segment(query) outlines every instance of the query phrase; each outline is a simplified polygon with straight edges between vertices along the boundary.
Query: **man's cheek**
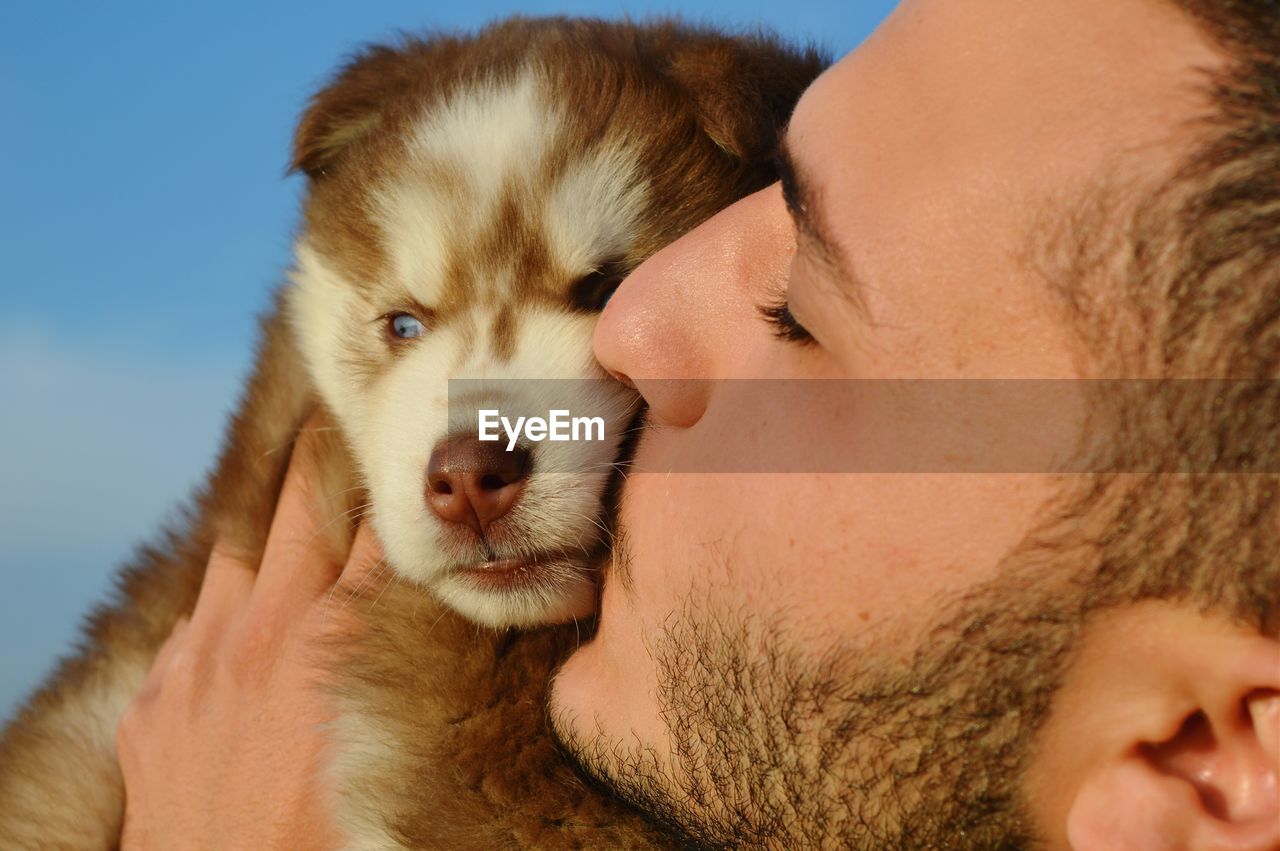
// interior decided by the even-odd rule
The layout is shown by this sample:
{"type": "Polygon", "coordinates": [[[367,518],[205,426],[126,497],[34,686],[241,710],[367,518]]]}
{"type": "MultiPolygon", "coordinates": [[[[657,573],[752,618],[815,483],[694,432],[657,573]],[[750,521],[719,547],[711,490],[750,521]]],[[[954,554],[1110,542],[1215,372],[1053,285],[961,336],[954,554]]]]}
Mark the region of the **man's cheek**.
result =
{"type": "Polygon", "coordinates": [[[872,478],[851,475],[757,474],[742,475],[686,475],[639,477],[632,509],[636,606],[646,628],[658,631],[671,616],[692,619],[749,617],[757,626],[775,630],[799,651],[816,656],[852,641],[862,644],[899,622],[905,599],[918,606],[927,593],[914,579],[922,574],[918,518],[902,519],[912,506],[898,486],[900,477],[872,478]],[[876,502],[882,510],[892,507],[893,522],[872,512],[876,502]]]}
{"type": "Polygon", "coordinates": [[[781,476],[680,473],[671,475],[641,474],[631,478],[623,517],[634,558],[631,567],[633,604],[649,630],[660,629],[672,615],[694,617],[705,615],[708,606],[723,610],[744,608],[761,613],[768,612],[788,571],[778,560],[791,546],[803,544],[787,529],[796,523],[776,502],[778,479],[793,478],[781,476]]]}

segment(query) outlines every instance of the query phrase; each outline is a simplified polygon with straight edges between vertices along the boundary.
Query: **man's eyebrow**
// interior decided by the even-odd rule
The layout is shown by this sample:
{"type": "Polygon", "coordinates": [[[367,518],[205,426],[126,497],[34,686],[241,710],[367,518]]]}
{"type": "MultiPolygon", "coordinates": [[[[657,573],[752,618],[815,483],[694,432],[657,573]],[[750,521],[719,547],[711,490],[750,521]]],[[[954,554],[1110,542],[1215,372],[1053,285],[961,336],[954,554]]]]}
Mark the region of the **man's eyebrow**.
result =
{"type": "Polygon", "coordinates": [[[869,319],[865,308],[862,279],[857,276],[843,251],[833,237],[824,214],[821,195],[798,162],[784,135],[778,146],[774,159],[785,203],[798,231],[814,248],[820,261],[833,273],[839,286],[865,319],[869,319]]]}

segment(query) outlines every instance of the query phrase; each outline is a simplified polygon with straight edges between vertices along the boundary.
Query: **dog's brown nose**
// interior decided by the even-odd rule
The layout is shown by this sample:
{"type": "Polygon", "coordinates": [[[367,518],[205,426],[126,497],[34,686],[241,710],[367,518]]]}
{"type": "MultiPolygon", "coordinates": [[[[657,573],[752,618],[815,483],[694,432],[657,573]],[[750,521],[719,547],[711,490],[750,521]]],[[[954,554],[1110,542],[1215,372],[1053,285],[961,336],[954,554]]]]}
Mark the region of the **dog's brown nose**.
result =
{"type": "Polygon", "coordinates": [[[447,438],[435,447],[429,459],[427,474],[426,499],[431,510],[441,519],[447,522],[466,525],[482,535],[490,524],[506,514],[515,503],[529,472],[531,458],[529,451],[518,446],[508,452],[503,442],[483,442],[470,435],[457,435],[447,438]]]}

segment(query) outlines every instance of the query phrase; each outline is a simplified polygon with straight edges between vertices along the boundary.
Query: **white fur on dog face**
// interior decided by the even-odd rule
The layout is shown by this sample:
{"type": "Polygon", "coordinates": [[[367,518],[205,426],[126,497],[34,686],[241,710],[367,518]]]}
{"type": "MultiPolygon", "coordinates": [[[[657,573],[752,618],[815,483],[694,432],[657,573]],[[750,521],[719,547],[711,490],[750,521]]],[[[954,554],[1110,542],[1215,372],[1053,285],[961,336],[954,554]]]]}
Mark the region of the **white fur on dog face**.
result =
{"type": "Polygon", "coordinates": [[[554,255],[570,269],[590,270],[603,258],[620,255],[630,246],[635,226],[643,212],[645,196],[636,179],[634,162],[624,146],[604,146],[591,158],[572,164],[547,196],[544,215],[546,232],[554,255]]]}
{"type": "Polygon", "coordinates": [[[536,74],[527,70],[508,83],[475,86],[430,109],[408,142],[403,170],[373,193],[371,215],[383,240],[390,281],[349,282],[304,235],[299,242],[289,311],[316,387],[343,425],[372,495],[374,522],[391,565],[404,576],[432,587],[448,604],[476,621],[497,626],[556,622],[589,614],[595,605],[594,580],[587,569],[602,552],[601,501],[636,397],[608,381],[574,382],[578,398],[537,398],[567,385],[515,379],[605,379],[590,350],[595,317],[569,309],[570,284],[628,249],[647,198],[623,142],[604,140],[550,178],[547,162],[565,131],[561,113],[551,106],[536,74]],[[459,428],[460,411],[448,412],[448,378],[487,379],[495,382],[491,408],[543,414],[555,407],[607,419],[604,442],[540,443],[533,447],[533,472],[487,553],[460,541],[427,509],[425,473],[432,448],[459,428]],[[519,258],[475,254],[483,233],[494,227],[500,205],[514,200],[525,228],[543,242],[546,268],[537,268],[538,282],[518,280],[519,258]],[[474,589],[451,570],[490,558],[537,558],[542,585],[516,595],[474,589]],[[408,299],[440,312],[441,322],[391,356],[377,318],[408,299]],[[460,291],[449,270],[468,271],[469,287],[460,291]],[[559,304],[546,295],[549,280],[563,291],[559,304]]]}
{"type": "Polygon", "coordinates": [[[289,294],[290,320],[311,376],[321,397],[342,418],[341,412],[354,408],[359,391],[358,386],[341,366],[343,359],[342,345],[352,316],[358,314],[365,304],[349,283],[323,260],[322,256],[304,238],[295,245],[295,267],[292,274],[293,287],[289,294]]]}
{"type": "Polygon", "coordinates": [[[453,378],[487,378],[495,393],[485,405],[515,412],[561,407],[603,415],[612,428],[605,443],[540,443],[534,447],[534,471],[506,521],[525,532],[514,540],[494,546],[494,558],[529,557],[564,551],[567,564],[543,566],[552,585],[543,594],[515,598],[474,593],[464,582],[443,572],[451,566],[477,561],[471,548],[451,548],[424,500],[424,474],[432,448],[465,420],[472,430],[476,419],[449,407],[448,382],[437,364],[467,350],[470,337],[462,326],[442,330],[389,375],[367,401],[368,418],[360,425],[359,445],[367,448],[367,473],[375,501],[374,516],[391,562],[409,577],[432,584],[447,603],[478,622],[533,624],[589,614],[594,604],[594,580],[570,568],[573,559],[589,559],[598,548],[600,503],[633,401],[620,387],[599,381],[574,385],[597,391],[594,398],[566,399],[562,392],[554,400],[536,398],[543,389],[563,389],[565,384],[512,379],[598,376],[589,348],[592,318],[542,311],[524,320],[513,360],[500,364],[486,348],[478,347],[453,371],[453,378]]]}
{"type": "MultiPolygon", "coordinates": [[[[541,99],[536,75],[528,70],[509,83],[481,85],[434,108],[419,123],[408,146],[406,172],[413,173],[415,164],[427,171],[444,168],[457,187],[447,193],[433,181],[397,181],[378,188],[378,216],[397,280],[425,304],[437,304],[447,271],[444,264],[451,251],[466,244],[462,240],[483,228],[491,219],[504,188],[526,184],[550,152],[562,130],[561,114],[541,99]]],[[[537,187],[527,185],[526,197],[536,197],[537,187]]]]}

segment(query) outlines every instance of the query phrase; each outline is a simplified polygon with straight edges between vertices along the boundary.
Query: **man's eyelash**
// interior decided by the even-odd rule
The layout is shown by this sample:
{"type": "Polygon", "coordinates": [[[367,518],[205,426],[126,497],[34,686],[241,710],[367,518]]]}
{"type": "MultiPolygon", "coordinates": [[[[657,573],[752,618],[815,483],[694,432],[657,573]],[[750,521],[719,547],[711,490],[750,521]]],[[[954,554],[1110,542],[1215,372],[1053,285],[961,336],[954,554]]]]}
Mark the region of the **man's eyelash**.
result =
{"type": "Polygon", "coordinates": [[[765,321],[772,326],[775,336],[785,341],[802,345],[810,345],[816,342],[811,333],[801,325],[791,312],[784,293],[775,301],[757,306],[758,310],[765,321]]]}

